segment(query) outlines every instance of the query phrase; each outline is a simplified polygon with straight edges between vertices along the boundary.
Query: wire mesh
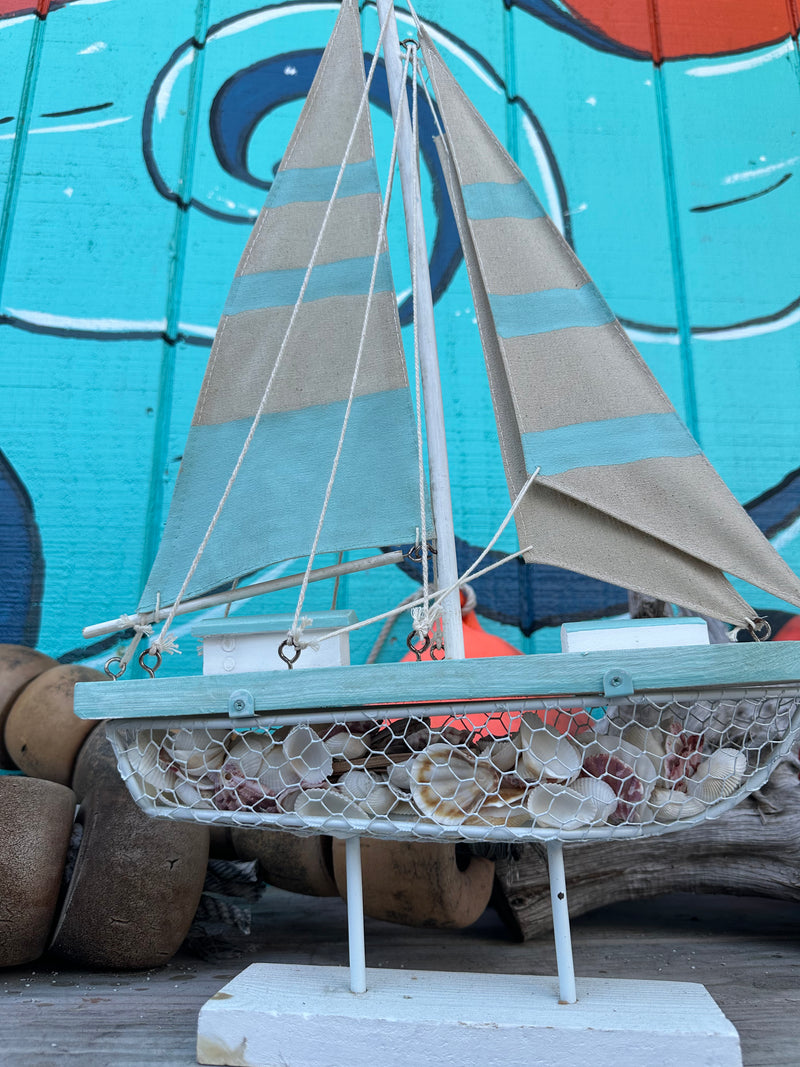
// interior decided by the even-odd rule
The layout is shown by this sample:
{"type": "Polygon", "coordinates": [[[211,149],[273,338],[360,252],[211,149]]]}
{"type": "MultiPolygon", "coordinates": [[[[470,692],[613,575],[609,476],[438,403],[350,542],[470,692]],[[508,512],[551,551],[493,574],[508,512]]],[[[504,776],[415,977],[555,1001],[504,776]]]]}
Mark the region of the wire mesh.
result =
{"type": "Polygon", "coordinates": [[[367,835],[381,838],[508,841],[530,839],[592,840],[664,833],[718,816],[766,781],[773,766],[793,747],[800,727],[800,692],[784,688],[645,694],[599,708],[580,698],[355,709],[253,720],[239,725],[225,717],[167,722],[117,721],[106,725],[122,775],[135,801],[150,814],[171,818],[340,836],[367,835]]]}

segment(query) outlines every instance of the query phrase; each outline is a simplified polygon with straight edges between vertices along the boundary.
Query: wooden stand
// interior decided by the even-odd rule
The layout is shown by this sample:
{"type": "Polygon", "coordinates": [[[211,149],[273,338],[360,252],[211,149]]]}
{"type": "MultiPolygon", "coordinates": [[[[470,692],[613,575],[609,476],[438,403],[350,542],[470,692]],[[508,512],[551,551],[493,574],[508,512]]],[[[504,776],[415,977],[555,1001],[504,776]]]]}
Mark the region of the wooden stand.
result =
{"type": "Polygon", "coordinates": [[[738,1033],[701,984],[584,979],[575,984],[561,843],[551,842],[548,849],[559,978],[427,971],[366,970],[359,838],[347,840],[348,929],[350,968],[262,964],[251,965],[202,1006],[198,1023],[197,1060],[202,1064],[260,1067],[340,1067],[345,1062],[354,1067],[406,1067],[411,1058],[422,1057],[433,1067],[479,1062],[485,1067],[503,1067],[516,1062],[532,1067],[566,1067],[589,1057],[596,1067],[615,1067],[621,1062],[658,1063],[663,1067],[683,1067],[688,1061],[712,1067],[742,1067],[738,1033]]]}

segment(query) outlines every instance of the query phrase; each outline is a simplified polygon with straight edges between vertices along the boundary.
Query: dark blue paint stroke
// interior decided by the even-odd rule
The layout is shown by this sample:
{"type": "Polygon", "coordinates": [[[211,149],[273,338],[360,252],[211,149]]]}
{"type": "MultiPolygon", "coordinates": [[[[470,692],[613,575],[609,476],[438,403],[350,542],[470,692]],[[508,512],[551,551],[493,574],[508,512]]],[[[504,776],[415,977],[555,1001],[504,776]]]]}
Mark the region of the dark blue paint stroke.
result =
{"type": "MultiPolygon", "coordinates": [[[[478,614],[495,621],[516,627],[526,636],[541,628],[556,626],[565,622],[606,617],[628,611],[627,591],[614,585],[555,567],[537,563],[527,564],[515,560],[470,583],[476,593],[478,614]]],[[[800,467],[789,473],[777,484],[744,506],[765,537],[773,537],[800,516],[800,467]]],[[[458,571],[462,573],[477,559],[483,549],[456,538],[458,571]]],[[[405,559],[400,566],[404,573],[421,583],[422,577],[421,564],[405,559]]],[[[487,566],[502,559],[503,553],[490,551],[480,566],[487,566]]]]}
{"type": "Polygon", "coordinates": [[[598,51],[609,53],[628,58],[651,60],[652,56],[641,50],[630,47],[610,37],[589,22],[565,11],[551,0],[505,0],[505,7],[510,8],[517,8],[537,18],[555,29],[568,34],[584,44],[598,51]]]}
{"type": "MultiPolygon", "coordinates": [[[[271,111],[290,102],[306,98],[323,53],[321,49],[309,49],[284,54],[260,61],[236,73],[224,83],[215,96],[210,112],[210,136],[221,167],[235,178],[268,191],[272,181],[253,174],[249,157],[250,141],[258,126],[271,111]],[[283,73],[288,65],[295,71],[290,77],[283,73]]],[[[434,142],[437,122],[426,98],[419,98],[418,103],[420,150],[431,177],[437,225],[429,265],[434,300],[438,300],[449,284],[462,259],[462,252],[455,219],[446,190],[445,178],[434,142]]],[[[370,102],[390,115],[391,109],[385,65],[381,59],[377,66],[370,89],[370,102]]],[[[413,297],[409,295],[399,308],[401,326],[413,321],[413,297]]],[[[364,61],[367,74],[372,63],[372,55],[365,52],[364,61]]],[[[407,79],[407,95],[411,106],[411,81],[407,79]]]]}
{"type": "Polygon", "coordinates": [[[4,454],[0,450],[0,643],[25,645],[35,647],[39,634],[41,618],[41,604],[44,579],[44,563],[40,536],[31,499],[24,485],[4,454]]]}

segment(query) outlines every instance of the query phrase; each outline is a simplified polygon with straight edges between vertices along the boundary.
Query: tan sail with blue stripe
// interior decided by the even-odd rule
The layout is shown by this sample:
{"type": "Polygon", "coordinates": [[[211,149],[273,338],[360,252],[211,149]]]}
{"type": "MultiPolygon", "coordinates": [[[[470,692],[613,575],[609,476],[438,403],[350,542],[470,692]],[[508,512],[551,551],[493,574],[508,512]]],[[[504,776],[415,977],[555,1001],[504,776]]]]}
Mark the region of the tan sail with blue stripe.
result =
{"type": "Polygon", "coordinates": [[[727,571],[796,604],[800,596],[800,582],[767,541],[712,468],[594,284],[537,199],[521,172],[454,80],[424,29],[419,36],[445,131],[439,148],[469,269],[511,495],[515,496],[530,473],[540,471],[515,515],[521,545],[533,545],[524,558],[573,569],[741,625],[754,613],[723,576],[727,571]]]}
{"type": "MultiPolygon", "coordinates": [[[[309,554],[339,438],[362,332],[379,233],[381,199],[368,106],[354,125],[366,84],[357,7],[345,4],[274,182],[242,256],[222,314],[186,447],[164,536],[138,609],[173,603],[256,420],[252,440],[184,597],[191,597],[276,562],[309,554]]],[[[355,396],[317,553],[413,542],[419,521],[416,435],[388,251],[381,241],[355,396]]]]}

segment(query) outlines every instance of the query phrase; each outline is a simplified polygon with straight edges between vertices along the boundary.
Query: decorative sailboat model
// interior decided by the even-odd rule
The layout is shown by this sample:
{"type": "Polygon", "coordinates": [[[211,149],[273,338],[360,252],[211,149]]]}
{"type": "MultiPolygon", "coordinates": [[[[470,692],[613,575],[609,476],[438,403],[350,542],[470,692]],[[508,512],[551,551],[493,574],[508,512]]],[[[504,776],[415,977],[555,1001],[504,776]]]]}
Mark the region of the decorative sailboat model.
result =
{"type": "MultiPolygon", "coordinates": [[[[541,1063],[570,1062],[564,1029],[596,1031],[590,1046],[601,1063],[625,1022],[602,1020],[610,983],[587,985],[578,1001],[572,967],[561,843],[652,835],[716,817],[764,782],[800,726],[797,647],[791,643],[635,648],[478,660],[463,659],[458,589],[471,575],[457,573],[415,148],[418,51],[424,59],[441,125],[437,144],[460,234],[485,356],[513,515],[524,559],[566,567],[757,632],[761,621],[725,578],[725,571],[800,605],[800,583],[720,481],[518,169],[459,88],[425,30],[405,46],[405,70],[389,0],[378,2],[396,129],[389,183],[398,151],[415,288],[415,327],[425,398],[432,526],[422,459],[419,402],[415,424],[385,238],[388,197],[380,198],[367,99],[379,49],[365,80],[357,3],[342,0],[341,12],[286,154],[237,270],[212,350],[162,543],[134,621],[139,636],[161,618],[165,628],[139,661],[154,675],[176,614],[263,593],[264,585],[235,589],[238,579],[278,560],[308,558],[295,613],[280,621],[250,618],[206,628],[204,676],[78,685],[76,713],[106,720],[122,774],[139,806],[154,816],[346,837],[352,990],[394,1000],[393,1009],[335,1008],[344,1034],[363,1024],[387,1042],[380,1059],[393,1065],[391,1043],[406,1000],[419,1007],[403,972],[365,972],[358,840],[365,835],[409,841],[546,841],[551,868],[561,1004],[589,1014],[565,1024],[547,979],[530,979],[523,998],[537,1018],[507,1019],[520,979],[473,975],[478,1004],[512,1037],[493,1048],[505,1059],[534,1033],[541,1063]],[[350,666],[342,642],[354,622],[344,611],[307,621],[302,604],[309,580],[397,559],[389,554],[315,572],[318,554],[415,542],[423,564],[423,591],[414,608],[415,650],[444,633],[440,661],[350,666]],[[338,650],[330,665],[302,671],[317,644],[338,650]],[[428,589],[428,561],[435,541],[438,585],[428,589]],[[556,1053],[541,1036],[549,1028],[561,1042],[556,1053]]],[[[214,1016],[202,1063],[306,1063],[278,1038],[276,1029],[324,1014],[329,1040],[333,1023],[308,967],[295,991],[286,968],[270,969],[284,999],[247,1032],[247,1052],[214,1016]]],[[[659,1063],[685,1062],[687,1041],[696,1055],[700,1031],[684,1025],[682,1039],[663,1017],[659,1063]]],[[[419,983],[437,1003],[428,1021],[446,1029],[446,984],[419,983]]],[[[470,1058],[496,1062],[470,1017],[452,1025],[468,1027],[470,1058]]],[[[715,1063],[739,1063],[735,1030],[712,1034],[724,1047],[715,1063]]],[[[131,625],[127,616],[85,630],[88,637],[131,625]]],[[[637,1017],[632,983],[623,983],[627,1016],[637,1017]]],[[[647,983],[639,1002],[652,1002],[654,983],[647,983]]],[[[231,997],[212,1006],[231,1015],[231,997]]],[[[317,979],[333,997],[328,971],[317,979]]]]}

